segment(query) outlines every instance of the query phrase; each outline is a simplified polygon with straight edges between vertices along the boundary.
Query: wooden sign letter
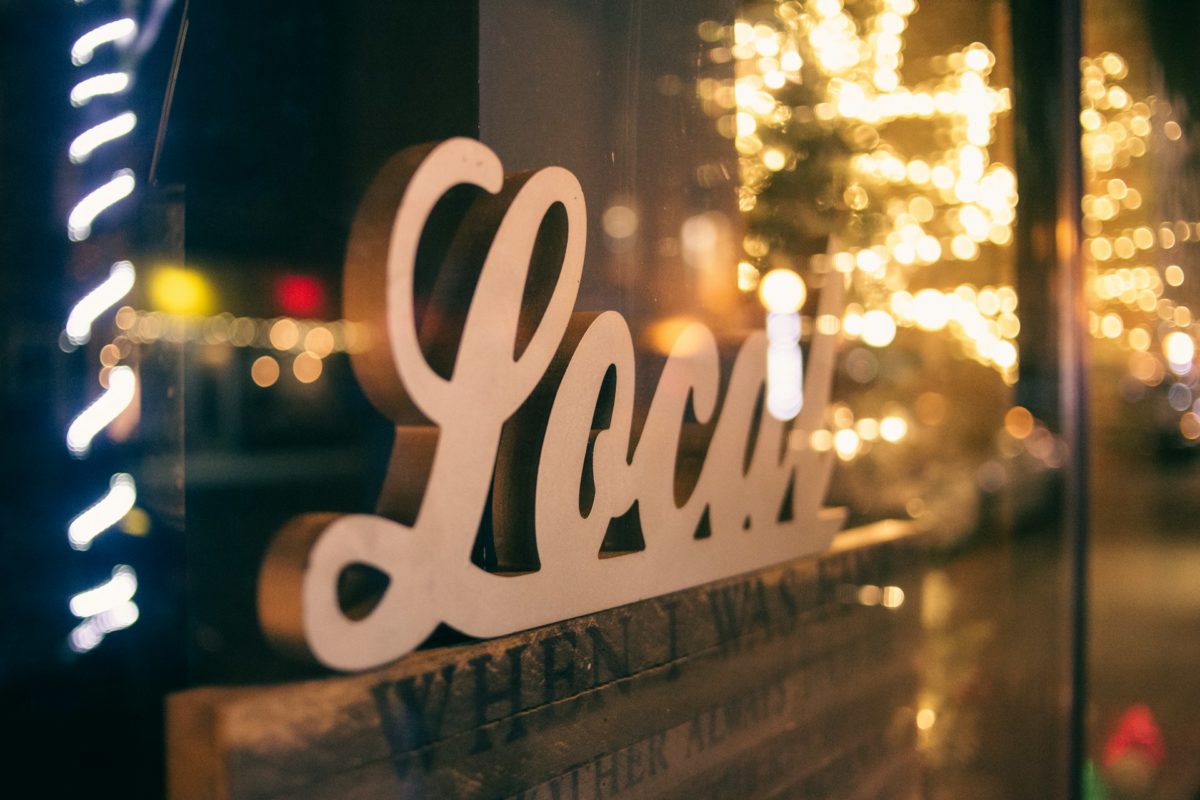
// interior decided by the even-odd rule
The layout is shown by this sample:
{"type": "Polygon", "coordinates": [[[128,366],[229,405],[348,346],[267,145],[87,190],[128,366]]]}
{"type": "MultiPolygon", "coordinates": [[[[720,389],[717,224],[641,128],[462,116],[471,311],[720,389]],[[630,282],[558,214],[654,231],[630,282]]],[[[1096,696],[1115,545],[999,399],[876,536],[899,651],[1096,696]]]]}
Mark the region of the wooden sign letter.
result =
{"type": "MultiPolygon", "coordinates": [[[[475,140],[455,139],[398,154],[388,163],[365,197],[351,233],[345,272],[346,317],[370,331],[372,346],[353,356],[357,375],[373,403],[398,425],[395,454],[376,515],[307,514],[292,521],[274,539],[260,574],[259,611],[265,631],[275,642],[338,670],[362,670],[394,660],[421,644],[441,622],[472,636],[496,636],[598,611],[775,564],[827,548],[844,515],[822,506],[834,455],[789,446],[789,428],[809,431],[821,426],[832,383],[834,339],[815,333],[805,383],[806,406],[790,426],[762,412],[767,343],[762,331],[749,336],[738,353],[722,400],[716,340],[703,324],[683,329],[660,376],[640,437],[633,443],[635,353],[628,325],[618,312],[575,313],[587,235],[583,191],[573,174],[556,166],[505,179],[498,156],[475,140]],[[438,288],[419,328],[414,279],[418,245],[434,207],[449,190],[464,183],[487,192],[469,209],[451,251],[487,251],[475,286],[452,269],[437,278],[447,307],[438,308],[438,288]],[[676,499],[676,459],[688,411],[702,422],[716,421],[697,480],[682,504],[676,499]],[[532,494],[532,524],[515,524],[513,514],[496,513],[497,571],[487,571],[470,560],[490,492],[497,510],[519,507],[521,493],[532,494]],[[389,581],[377,603],[363,614],[342,608],[338,588],[344,573],[358,565],[381,571],[389,581]],[[601,553],[611,522],[632,512],[635,503],[645,548],[601,553]],[[422,343],[454,341],[438,311],[456,311],[469,301],[449,370],[435,368],[422,343]],[[606,378],[615,382],[606,428],[591,429],[606,378]],[[532,264],[540,273],[551,250],[558,276],[543,287],[530,279],[532,264]],[[549,225],[560,234],[550,249],[539,238],[549,225]],[[405,426],[419,414],[437,429],[405,426]],[[590,481],[590,503],[581,502],[581,486],[590,481]],[[531,296],[542,313],[528,319],[531,296]]],[[[843,284],[835,274],[821,292],[819,314],[839,314],[843,284]]]]}

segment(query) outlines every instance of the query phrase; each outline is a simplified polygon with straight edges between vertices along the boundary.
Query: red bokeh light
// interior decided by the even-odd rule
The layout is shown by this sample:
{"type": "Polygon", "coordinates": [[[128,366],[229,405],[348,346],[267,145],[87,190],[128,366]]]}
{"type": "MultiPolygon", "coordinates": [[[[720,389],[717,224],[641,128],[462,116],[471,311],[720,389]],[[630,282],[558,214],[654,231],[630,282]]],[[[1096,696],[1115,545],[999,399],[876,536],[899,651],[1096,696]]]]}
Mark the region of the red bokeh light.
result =
{"type": "Polygon", "coordinates": [[[321,315],[325,308],[326,299],[324,285],[315,277],[304,275],[288,274],[276,279],[274,285],[275,300],[280,310],[286,314],[299,317],[312,317],[321,315]]]}

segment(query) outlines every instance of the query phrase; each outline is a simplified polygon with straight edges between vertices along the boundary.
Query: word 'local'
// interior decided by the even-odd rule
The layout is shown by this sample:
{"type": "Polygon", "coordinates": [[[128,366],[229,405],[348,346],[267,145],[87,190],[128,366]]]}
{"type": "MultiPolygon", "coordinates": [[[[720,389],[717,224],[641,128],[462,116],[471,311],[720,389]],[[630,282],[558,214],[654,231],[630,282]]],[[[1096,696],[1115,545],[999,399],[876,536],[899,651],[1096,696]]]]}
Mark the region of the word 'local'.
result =
{"type": "MultiPolygon", "coordinates": [[[[392,461],[376,515],[307,514],[292,521],[273,539],[260,576],[258,610],[271,640],[335,669],[358,670],[385,664],[413,650],[443,623],[471,636],[492,637],[571,618],[768,566],[825,549],[842,522],[842,513],[821,507],[833,462],[831,453],[787,447],[789,425],[762,411],[767,355],[766,335],[755,331],[740,345],[717,416],[721,377],[715,336],[698,322],[683,329],[670,352],[631,456],[636,361],[630,329],[620,313],[575,313],[585,251],[586,219],[582,188],[573,174],[557,166],[505,178],[499,158],[479,141],[454,139],[400,153],[385,165],[361,204],[348,247],[345,281],[346,315],[374,332],[372,348],[354,355],[354,369],[372,402],[398,425],[392,461]],[[436,205],[452,188],[463,185],[483,188],[449,247],[452,254],[487,253],[477,277],[443,269],[422,323],[418,321],[415,282],[418,245],[436,205]],[[675,497],[682,429],[689,414],[702,424],[715,420],[702,464],[686,501],[675,497]],[[366,612],[344,609],[338,593],[343,572],[366,566],[387,576],[382,597],[366,612]],[[440,338],[438,301],[447,309],[469,306],[449,364],[427,346],[440,338]],[[492,562],[486,570],[471,558],[490,495],[492,499],[492,562]],[[622,547],[612,530],[635,514],[645,542],[622,547]],[[416,411],[437,428],[405,426],[416,411]]],[[[803,409],[793,425],[807,431],[821,426],[832,382],[833,336],[816,333],[811,348],[803,409]]],[[[827,279],[818,314],[838,314],[842,282],[827,279]]]]}

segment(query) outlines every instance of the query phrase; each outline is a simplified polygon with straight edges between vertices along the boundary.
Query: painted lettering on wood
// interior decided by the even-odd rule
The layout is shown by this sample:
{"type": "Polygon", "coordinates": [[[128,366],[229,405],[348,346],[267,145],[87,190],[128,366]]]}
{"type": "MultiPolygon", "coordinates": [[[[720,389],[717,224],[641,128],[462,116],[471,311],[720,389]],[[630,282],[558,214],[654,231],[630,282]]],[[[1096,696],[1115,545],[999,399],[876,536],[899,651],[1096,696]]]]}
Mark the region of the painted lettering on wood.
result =
{"type": "Polygon", "coordinates": [[[565,799],[814,795],[837,788],[837,796],[887,796],[883,789],[913,788],[913,709],[917,688],[913,654],[920,634],[917,577],[923,547],[907,525],[884,523],[839,535],[830,553],[499,639],[419,652],[378,671],[277,687],[190,691],[171,698],[169,713],[171,792],[176,798],[496,798],[565,799]],[[859,603],[863,585],[900,587],[906,600],[895,608],[859,603]]]}

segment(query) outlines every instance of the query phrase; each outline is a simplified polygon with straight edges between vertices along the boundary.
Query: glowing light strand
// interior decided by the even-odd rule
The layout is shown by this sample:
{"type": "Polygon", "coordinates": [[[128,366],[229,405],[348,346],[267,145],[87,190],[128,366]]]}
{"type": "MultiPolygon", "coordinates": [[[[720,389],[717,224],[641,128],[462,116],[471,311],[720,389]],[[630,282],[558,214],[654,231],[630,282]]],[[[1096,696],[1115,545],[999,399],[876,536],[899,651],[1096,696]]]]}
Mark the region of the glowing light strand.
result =
{"type": "Polygon", "coordinates": [[[69,342],[74,345],[84,344],[90,340],[93,322],[102,314],[127,295],[134,285],[136,278],[135,269],[129,261],[121,261],[112,265],[109,276],[99,285],[79,300],[71,310],[65,326],[65,334],[69,342]]]}
{"type": "Polygon", "coordinates": [[[72,63],[76,66],[82,66],[90,63],[97,49],[107,44],[123,45],[131,42],[137,33],[137,24],[132,18],[122,18],[98,26],[88,31],[78,38],[72,46],[70,52],[72,63]]]}
{"type": "MultiPolygon", "coordinates": [[[[113,118],[89,128],[77,136],[71,143],[68,150],[69,160],[74,164],[83,163],[89,159],[95,150],[106,143],[111,142],[127,135],[135,129],[137,120],[135,114],[127,111],[120,114],[113,118]]],[[[132,182],[129,189],[132,190],[132,182]]]]}
{"type": "Polygon", "coordinates": [[[72,106],[77,107],[84,106],[97,97],[120,94],[127,90],[130,85],[129,73],[123,72],[113,72],[93,76],[78,83],[70,91],[69,99],[72,106]]]}
{"type": "Polygon", "coordinates": [[[126,198],[133,192],[136,182],[133,172],[127,168],[116,172],[111,179],[80,199],[73,208],[68,217],[68,239],[76,242],[86,240],[92,234],[92,225],[99,215],[117,203],[126,198]]]}
{"type": "Polygon", "coordinates": [[[139,619],[138,605],[130,600],[120,603],[112,608],[85,619],[71,631],[68,637],[68,644],[73,651],[80,654],[86,653],[100,644],[107,634],[130,627],[139,619]]]}
{"type": "Polygon", "coordinates": [[[136,592],[138,585],[135,571],[127,565],[116,565],[109,580],[91,589],[78,593],[69,600],[71,613],[80,618],[86,618],[109,611],[132,599],[136,592]]]}
{"type": "Polygon", "coordinates": [[[1135,98],[1122,84],[1129,75],[1128,63],[1118,53],[1108,52],[1080,60],[1080,122],[1082,133],[1085,191],[1081,206],[1085,238],[1083,248],[1090,300],[1089,323],[1091,336],[1120,353],[1128,353],[1128,373],[1145,387],[1166,387],[1165,402],[1179,414],[1179,433],[1187,440],[1200,440],[1200,417],[1194,396],[1197,392],[1196,347],[1200,331],[1191,308],[1170,295],[1186,284],[1181,245],[1200,240],[1200,228],[1193,219],[1165,219],[1147,204],[1158,198],[1139,190],[1140,179],[1154,179],[1138,166],[1152,152],[1165,162],[1156,167],[1170,173],[1170,162],[1179,160],[1183,132],[1167,103],[1152,97],[1135,98]]]}
{"type": "Polygon", "coordinates": [[[109,491],[98,501],[72,520],[68,528],[68,538],[71,545],[75,550],[88,550],[95,539],[123,519],[134,506],[137,495],[135,482],[131,475],[124,473],[117,473],[111,478],[109,491]]]}
{"type": "Polygon", "coordinates": [[[115,420],[133,401],[136,390],[136,378],[132,369],[127,366],[117,366],[110,371],[108,378],[108,389],[88,407],[76,417],[69,427],[66,436],[67,447],[75,457],[86,457],[94,437],[115,420]]]}
{"type": "MultiPolygon", "coordinates": [[[[987,245],[1005,246],[1011,242],[1017,197],[1015,176],[1008,166],[989,160],[996,121],[1012,107],[1008,90],[989,84],[996,57],[978,42],[942,57],[949,69],[939,78],[913,87],[901,83],[905,29],[917,5],[909,0],[884,0],[857,4],[852,12],[835,0],[768,2],[743,7],[746,16],[725,30],[732,41],[728,49],[711,27],[705,40],[717,43],[711,53],[714,62],[732,56],[736,72],[732,85],[713,79],[702,79],[697,87],[702,106],[717,119],[719,132],[733,139],[739,158],[739,207],[751,212],[777,180],[785,180],[803,154],[831,140],[862,141],[848,156],[835,186],[846,214],[876,214],[882,223],[868,241],[811,260],[815,272],[834,270],[850,274],[866,308],[847,307],[846,337],[880,347],[891,341],[898,326],[948,332],[973,359],[996,369],[1008,383],[1016,379],[1015,315],[980,310],[960,298],[977,289],[969,284],[926,297],[913,317],[894,311],[917,267],[954,261],[975,262],[987,245]],[[940,125],[949,136],[946,148],[918,157],[903,154],[883,128],[901,119],[940,125]]],[[[759,285],[755,264],[769,263],[780,254],[751,230],[737,279],[744,292],[759,285]]]]}
{"type": "MultiPolygon", "coordinates": [[[[97,647],[107,635],[136,623],[140,611],[132,599],[138,586],[133,568],[118,564],[108,582],[74,596],[69,603],[73,614],[84,619],[68,634],[67,643],[73,652],[83,654],[97,647]]],[[[137,392],[137,376],[131,367],[122,365],[108,368],[106,391],[71,422],[66,434],[67,449],[78,458],[86,457],[94,438],[132,404],[137,392]]],[[[100,499],[75,517],[68,526],[68,542],[77,550],[87,550],[95,539],[118,523],[133,509],[137,496],[134,478],[125,472],[112,475],[108,491],[100,499]]],[[[120,260],[112,264],[108,277],[76,302],[68,316],[64,332],[68,344],[77,345],[89,342],[96,319],[131,291],[137,277],[132,263],[120,260]]],[[[77,200],[67,217],[67,236],[74,243],[90,238],[94,222],[109,209],[132,194],[137,184],[133,171],[124,167],[113,173],[112,178],[77,200]]],[[[120,51],[133,43],[139,33],[136,20],[125,17],[98,25],[80,36],[71,47],[70,58],[76,67],[90,63],[100,47],[111,46],[120,51]]],[[[68,158],[74,165],[86,162],[104,145],[132,134],[138,121],[134,112],[127,110],[78,134],[69,145],[68,158]]],[[[95,74],[76,82],[69,95],[70,105],[79,108],[99,97],[126,93],[134,79],[131,69],[95,74]]],[[[74,0],[79,7],[90,0],[74,0]]]]}

